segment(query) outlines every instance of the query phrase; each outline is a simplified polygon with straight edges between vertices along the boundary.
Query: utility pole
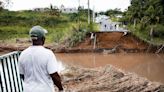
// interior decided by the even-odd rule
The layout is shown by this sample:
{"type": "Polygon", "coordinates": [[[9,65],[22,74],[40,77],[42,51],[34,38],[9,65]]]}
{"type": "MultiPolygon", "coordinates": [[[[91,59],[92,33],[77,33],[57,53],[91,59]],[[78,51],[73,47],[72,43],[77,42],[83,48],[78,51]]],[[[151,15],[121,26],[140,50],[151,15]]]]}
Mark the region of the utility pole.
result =
{"type": "Polygon", "coordinates": [[[88,24],[90,24],[90,1],[88,0],[88,24]]]}
{"type": "Polygon", "coordinates": [[[79,6],[80,8],[80,0],[78,0],[79,6]]]}
{"type": "Polygon", "coordinates": [[[80,0],[78,0],[79,5],[78,8],[78,30],[80,30],[80,0]]]}
{"type": "Polygon", "coordinates": [[[91,21],[95,22],[95,7],[93,5],[93,12],[92,14],[93,20],[91,21]]]}

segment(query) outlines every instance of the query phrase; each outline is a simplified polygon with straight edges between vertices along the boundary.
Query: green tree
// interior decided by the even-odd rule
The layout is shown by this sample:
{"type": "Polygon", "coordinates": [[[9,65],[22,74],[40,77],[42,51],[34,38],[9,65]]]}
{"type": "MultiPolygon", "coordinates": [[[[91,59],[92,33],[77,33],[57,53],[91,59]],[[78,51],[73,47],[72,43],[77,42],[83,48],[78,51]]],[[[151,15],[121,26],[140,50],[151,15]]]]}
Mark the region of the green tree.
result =
{"type": "Polygon", "coordinates": [[[131,6],[129,6],[127,11],[126,12],[125,16],[128,22],[133,23],[135,20],[137,23],[141,23],[146,21],[148,23],[153,24],[160,23],[162,21],[164,13],[164,1],[162,0],[131,0],[131,6]]]}
{"type": "Polygon", "coordinates": [[[116,8],[117,9],[111,9],[106,11],[105,14],[105,15],[110,16],[119,15],[117,14],[122,14],[122,11],[120,9],[116,8]]]}
{"type": "Polygon", "coordinates": [[[3,10],[3,3],[4,2],[0,1],[0,11],[3,10]]]}

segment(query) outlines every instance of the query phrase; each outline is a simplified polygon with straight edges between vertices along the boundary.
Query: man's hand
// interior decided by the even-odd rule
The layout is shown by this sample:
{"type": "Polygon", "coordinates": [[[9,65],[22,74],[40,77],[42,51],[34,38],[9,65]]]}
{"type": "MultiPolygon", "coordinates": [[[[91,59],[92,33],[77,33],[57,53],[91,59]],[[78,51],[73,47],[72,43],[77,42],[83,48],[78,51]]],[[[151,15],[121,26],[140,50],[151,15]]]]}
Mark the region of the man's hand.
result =
{"type": "Polygon", "coordinates": [[[61,92],[66,92],[64,90],[60,90],[62,91],[58,91],[61,92]]]}

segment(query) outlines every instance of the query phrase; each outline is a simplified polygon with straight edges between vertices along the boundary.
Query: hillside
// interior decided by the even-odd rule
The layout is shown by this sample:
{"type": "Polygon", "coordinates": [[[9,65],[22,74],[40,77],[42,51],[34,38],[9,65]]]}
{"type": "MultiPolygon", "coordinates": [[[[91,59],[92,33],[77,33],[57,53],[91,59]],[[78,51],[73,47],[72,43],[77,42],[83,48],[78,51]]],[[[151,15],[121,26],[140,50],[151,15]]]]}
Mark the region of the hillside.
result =
{"type": "Polygon", "coordinates": [[[39,25],[47,29],[48,31],[47,39],[47,43],[59,43],[68,38],[72,35],[75,30],[84,29],[88,29],[87,20],[86,14],[82,12],[79,15],[74,13],[72,14],[64,14],[54,10],[44,12],[28,11],[16,11],[18,12],[3,10],[0,14],[0,42],[12,43],[16,41],[16,39],[24,39],[24,38],[28,39],[28,33],[31,27],[37,25],[39,25]],[[79,20],[81,21],[78,21],[79,20]]]}
{"type": "Polygon", "coordinates": [[[150,44],[157,46],[160,46],[164,44],[164,15],[164,0],[130,0],[130,4],[131,3],[127,10],[125,11],[123,15],[122,22],[126,22],[128,25],[128,29],[132,31],[131,32],[139,38],[150,44]]]}

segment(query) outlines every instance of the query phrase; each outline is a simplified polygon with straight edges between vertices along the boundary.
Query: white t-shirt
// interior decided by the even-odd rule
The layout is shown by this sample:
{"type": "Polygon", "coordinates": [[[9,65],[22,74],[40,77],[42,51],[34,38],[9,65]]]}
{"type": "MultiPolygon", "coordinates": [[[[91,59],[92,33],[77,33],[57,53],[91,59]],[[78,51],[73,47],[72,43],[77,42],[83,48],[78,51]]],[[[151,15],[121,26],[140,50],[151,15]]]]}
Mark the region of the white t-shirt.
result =
{"type": "Polygon", "coordinates": [[[19,70],[20,74],[23,74],[25,79],[24,80],[24,91],[22,92],[54,92],[54,87],[53,82],[49,74],[50,74],[54,73],[58,71],[58,64],[55,56],[52,51],[47,49],[42,46],[30,46],[30,47],[23,51],[20,56],[19,58],[18,67],[19,65],[19,70]]]}

